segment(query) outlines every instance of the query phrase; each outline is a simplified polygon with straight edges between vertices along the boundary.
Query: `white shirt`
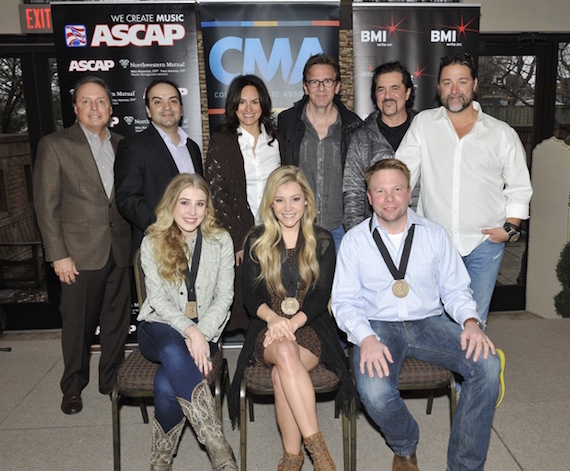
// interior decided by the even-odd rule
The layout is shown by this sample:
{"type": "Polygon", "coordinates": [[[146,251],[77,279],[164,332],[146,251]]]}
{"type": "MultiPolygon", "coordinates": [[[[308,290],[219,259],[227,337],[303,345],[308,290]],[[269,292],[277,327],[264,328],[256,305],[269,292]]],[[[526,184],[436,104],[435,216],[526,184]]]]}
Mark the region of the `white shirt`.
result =
{"type": "Polygon", "coordinates": [[[114,166],[115,156],[111,141],[111,134],[108,128],[105,128],[105,138],[101,141],[99,134],[92,133],[87,128],[80,124],[89,144],[92,154],[98,169],[103,186],[108,198],[110,199],[112,194],[114,182],[114,166]]]}
{"type": "Polygon", "coordinates": [[[189,173],[191,174],[195,173],[194,165],[188,148],[186,144],[189,137],[187,133],[182,128],[178,127],[178,134],[180,138],[178,145],[175,145],[169,135],[153,123],[151,123],[155,128],[164,141],[180,173],[189,173]]]}
{"type": "Polygon", "coordinates": [[[332,290],[332,311],[340,329],[347,333],[348,340],[358,346],[369,335],[376,335],[369,321],[375,320],[393,322],[413,321],[441,315],[444,309],[462,327],[467,319],[478,317],[470,286],[470,278],[461,257],[444,229],[437,224],[419,216],[408,208],[406,228],[402,236],[407,237],[411,225],[416,224],[405,279],[411,289],[405,298],[397,298],[392,291],[394,280],[373,238],[374,230],[379,233],[395,265],[400,266],[404,242],[394,245],[385,228],[380,225],[376,216],[372,216],[372,231],[370,231],[370,217],[344,234],[338,254],[332,290]]]}
{"type": "Polygon", "coordinates": [[[502,227],[507,217],[525,219],[529,218],[529,206],[532,190],[524,148],[516,132],[507,124],[482,112],[480,105],[474,100],[473,104],[478,116],[471,131],[460,140],[444,107],[423,111],[414,118],[396,153],[396,157],[407,164],[412,174],[411,184],[413,188],[421,175],[421,186],[417,213],[441,224],[446,229],[462,256],[468,255],[488,237],[480,232],[484,229],[502,227]]]}
{"type": "Polygon", "coordinates": [[[257,145],[254,150],[255,137],[239,126],[237,130],[238,134],[238,141],[244,162],[244,167],[246,178],[246,182],[247,200],[255,220],[256,225],[260,223],[258,211],[268,176],[275,169],[281,165],[278,140],[274,140],[270,147],[269,145],[270,137],[262,124],[260,134],[257,140],[257,145]]]}

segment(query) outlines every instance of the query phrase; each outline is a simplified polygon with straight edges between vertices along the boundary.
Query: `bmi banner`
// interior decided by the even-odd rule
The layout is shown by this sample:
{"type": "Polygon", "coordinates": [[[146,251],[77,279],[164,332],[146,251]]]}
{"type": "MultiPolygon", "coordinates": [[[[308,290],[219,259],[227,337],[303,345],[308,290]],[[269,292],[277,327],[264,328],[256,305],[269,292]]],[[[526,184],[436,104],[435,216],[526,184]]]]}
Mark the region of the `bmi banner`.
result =
{"type": "Polygon", "coordinates": [[[222,121],[227,90],[232,79],[241,74],[254,74],[263,79],[271,96],[274,111],[278,113],[303,97],[302,74],[305,63],[310,56],[323,52],[338,59],[338,42],[340,5],[338,1],[296,2],[225,2],[203,1],[200,5],[201,26],[203,37],[207,84],[208,112],[212,132],[222,121]]]}
{"type": "Polygon", "coordinates": [[[365,4],[353,4],[354,101],[356,113],[363,119],[375,109],[370,96],[372,71],[379,65],[386,62],[397,60],[407,67],[412,75],[416,94],[414,107],[417,111],[438,106],[436,89],[439,60],[443,55],[466,53],[472,54],[477,65],[480,6],[461,4],[365,4]]]}
{"type": "Polygon", "coordinates": [[[64,125],[69,127],[75,120],[71,99],[71,92],[76,81],[85,75],[97,75],[110,85],[113,96],[113,109],[112,126],[114,131],[125,136],[144,130],[149,125],[144,104],[144,90],[153,79],[162,78],[171,80],[179,86],[183,99],[184,116],[182,128],[201,146],[202,141],[195,6],[194,2],[167,3],[163,2],[64,2],[51,4],[54,38],[56,48],[64,125]]]}

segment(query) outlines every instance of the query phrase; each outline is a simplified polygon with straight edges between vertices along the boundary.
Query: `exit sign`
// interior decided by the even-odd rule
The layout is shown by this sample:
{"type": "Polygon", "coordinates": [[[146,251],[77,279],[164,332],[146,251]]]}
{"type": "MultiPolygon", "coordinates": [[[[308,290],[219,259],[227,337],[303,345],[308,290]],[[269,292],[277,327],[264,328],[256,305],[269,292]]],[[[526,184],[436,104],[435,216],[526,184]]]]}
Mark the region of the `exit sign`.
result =
{"type": "Polygon", "coordinates": [[[30,34],[53,33],[50,6],[49,4],[36,5],[26,4],[19,4],[21,31],[24,34],[30,34]]]}

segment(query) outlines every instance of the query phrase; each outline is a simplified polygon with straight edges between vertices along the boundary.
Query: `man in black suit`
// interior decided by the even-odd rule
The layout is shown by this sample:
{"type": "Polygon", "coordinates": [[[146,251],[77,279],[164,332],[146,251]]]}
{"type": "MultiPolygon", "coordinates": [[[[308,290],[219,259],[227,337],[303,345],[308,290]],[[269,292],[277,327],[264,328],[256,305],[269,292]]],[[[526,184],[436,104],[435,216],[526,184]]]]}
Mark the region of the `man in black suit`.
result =
{"type": "Polygon", "coordinates": [[[201,153],[197,144],[189,138],[185,131],[180,126],[183,114],[181,94],[176,84],[168,80],[158,79],[148,85],[145,95],[146,111],[151,124],[142,132],[126,138],[120,142],[115,159],[115,188],[118,210],[133,226],[132,254],[138,249],[146,230],[155,220],[154,211],[167,186],[174,177],[180,173],[195,173],[203,176],[203,166],[201,153]]]}

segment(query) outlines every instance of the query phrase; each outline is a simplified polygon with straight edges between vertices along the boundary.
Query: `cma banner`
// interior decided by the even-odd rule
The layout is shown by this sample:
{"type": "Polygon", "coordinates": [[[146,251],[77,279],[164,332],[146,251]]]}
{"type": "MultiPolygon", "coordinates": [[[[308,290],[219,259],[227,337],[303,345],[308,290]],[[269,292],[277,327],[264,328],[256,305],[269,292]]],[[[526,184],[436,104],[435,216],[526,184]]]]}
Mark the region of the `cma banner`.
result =
{"type": "Polygon", "coordinates": [[[356,113],[363,119],[375,109],[370,96],[373,70],[380,64],[391,61],[400,61],[411,72],[415,90],[415,103],[414,107],[417,111],[438,106],[436,91],[439,60],[443,55],[467,53],[473,54],[476,64],[479,41],[479,23],[480,9],[479,5],[453,4],[438,5],[434,4],[353,4],[354,101],[356,113]]]}
{"type": "Polygon", "coordinates": [[[144,130],[149,125],[144,104],[144,90],[153,79],[169,79],[179,86],[183,98],[184,116],[182,126],[192,139],[201,145],[202,139],[199,86],[195,4],[182,2],[171,3],[157,2],[118,3],[106,2],[51,3],[54,38],[56,48],[64,125],[69,127],[75,120],[72,105],[71,94],[75,81],[87,75],[95,75],[106,81],[112,90],[113,106],[112,127],[115,132],[125,136],[144,130]]]}
{"type": "Polygon", "coordinates": [[[223,118],[227,89],[233,78],[242,74],[254,74],[263,79],[271,96],[274,111],[278,112],[289,107],[303,97],[302,74],[305,63],[310,56],[323,52],[338,59],[339,1],[326,1],[301,3],[289,2],[271,2],[225,3],[204,1],[200,5],[201,28],[203,36],[207,83],[208,111],[210,119],[210,129],[214,130],[223,118]]]}

